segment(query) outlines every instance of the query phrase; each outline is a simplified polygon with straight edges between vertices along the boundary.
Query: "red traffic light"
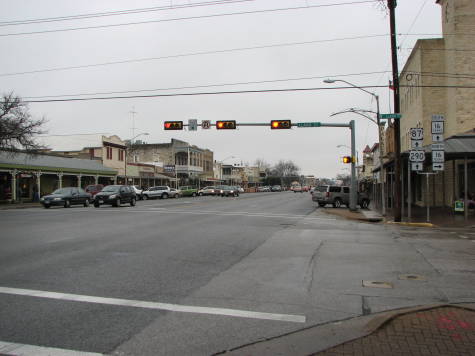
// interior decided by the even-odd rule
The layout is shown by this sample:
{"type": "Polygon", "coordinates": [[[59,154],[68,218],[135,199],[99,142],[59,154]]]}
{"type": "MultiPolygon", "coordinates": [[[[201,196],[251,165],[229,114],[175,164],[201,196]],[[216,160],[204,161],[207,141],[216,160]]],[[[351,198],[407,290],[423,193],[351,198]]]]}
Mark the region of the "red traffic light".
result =
{"type": "Polygon", "coordinates": [[[345,156],[342,158],[342,162],[346,164],[352,163],[352,160],[351,156],[345,156]]]}
{"type": "Polygon", "coordinates": [[[235,120],[231,120],[229,121],[217,121],[216,123],[216,127],[218,130],[225,129],[236,129],[236,122],[235,120]]]}
{"type": "Polygon", "coordinates": [[[272,120],[271,123],[271,129],[291,129],[291,120],[272,120]]]}
{"type": "Polygon", "coordinates": [[[164,129],[167,130],[183,130],[183,121],[165,121],[164,124],[164,129]]]}

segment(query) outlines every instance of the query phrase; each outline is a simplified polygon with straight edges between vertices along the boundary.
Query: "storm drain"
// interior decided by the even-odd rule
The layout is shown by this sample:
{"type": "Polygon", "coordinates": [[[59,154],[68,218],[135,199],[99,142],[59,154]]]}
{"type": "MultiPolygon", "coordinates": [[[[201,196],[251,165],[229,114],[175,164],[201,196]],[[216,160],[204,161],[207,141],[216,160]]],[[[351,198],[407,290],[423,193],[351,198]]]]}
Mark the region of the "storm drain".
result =
{"type": "Polygon", "coordinates": [[[412,280],[425,281],[426,279],[424,276],[416,274],[402,274],[398,276],[399,281],[400,280],[412,280]]]}
{"type": "Polygon", "coordinates": [[[363,287],[376,288],[382,288],[389,289],[393,288],[393,287],[392,283],[380,281],[370,281],[364,280],[362,281],[362,285],[363,287]]]}

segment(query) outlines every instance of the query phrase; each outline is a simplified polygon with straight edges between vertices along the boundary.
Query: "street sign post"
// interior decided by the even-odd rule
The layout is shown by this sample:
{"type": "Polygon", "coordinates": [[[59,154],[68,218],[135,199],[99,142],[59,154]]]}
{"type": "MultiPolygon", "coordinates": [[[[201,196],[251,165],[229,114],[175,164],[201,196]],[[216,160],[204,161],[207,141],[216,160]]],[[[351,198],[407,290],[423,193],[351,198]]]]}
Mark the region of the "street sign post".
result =
{"type": "Polygon", "coordinates": [[[388,114],[380,114],[380,119],[401,119],[402,115],[398,113],[392,113],[388,114]]]}
{"type": "Polygon", "coordinates": [[[423,169],[423,163],[421,162],[412,162],[411,165],[411,171],[422,171],[423,169]]]}
{"type": "Polygon", "coordinates": [[[191,131],[197,131],[198,121],[195,119],[189,119],[188,122],[188,130],[191,131]]]}
{"type": "Polygon", "coordinates": [[[210,129],[211,127],[211,121],[209,120],[203,120],[202,119],[201,124],[202,129],[210,129]]]}
{"type": "Polygon", "coordinates": [[[434,134],[443,134],[444,132],[444,122],[440,121],[432,121],[432,128],[431,133],[434,134]]]}
{"type": "Polygon", "coordinates": [[[409,160],[412,162],[424,162],[425,160],[425,152],[421,150],[413,150],[409,152],[409,160]]]}
{"type": "Polygon", "coordinates": [[[297,127],[319,127],[321,126],[321,122],[304,122],[300,123],[297,123],[297,127]]]}

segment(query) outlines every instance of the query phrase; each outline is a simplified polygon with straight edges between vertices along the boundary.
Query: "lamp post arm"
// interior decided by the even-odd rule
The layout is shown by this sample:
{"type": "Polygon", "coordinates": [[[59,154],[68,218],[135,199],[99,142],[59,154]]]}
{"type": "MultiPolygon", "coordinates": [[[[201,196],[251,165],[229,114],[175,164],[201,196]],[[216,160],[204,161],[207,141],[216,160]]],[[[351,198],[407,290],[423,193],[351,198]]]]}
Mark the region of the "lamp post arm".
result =
{"type": "Polygon", "coordinates": [[[341,82],[346,83],[346,84],[365,92],[375,97],[378,97],[378,95],[365,89],[351,83],[347,81],[340,79],[336,79],[333,81],[337,82],[341,82]]]}
{"type": "Polygon", "coordinates": [[[378,125],[378,122],[369,116],[364,114],[360,112],[355,110],[350,109],[348,110],[342,111],[331,114],[330,117],[346,113],[354,113],[364,117],[369,120],[373,122],[374,124],[378,125]]]}

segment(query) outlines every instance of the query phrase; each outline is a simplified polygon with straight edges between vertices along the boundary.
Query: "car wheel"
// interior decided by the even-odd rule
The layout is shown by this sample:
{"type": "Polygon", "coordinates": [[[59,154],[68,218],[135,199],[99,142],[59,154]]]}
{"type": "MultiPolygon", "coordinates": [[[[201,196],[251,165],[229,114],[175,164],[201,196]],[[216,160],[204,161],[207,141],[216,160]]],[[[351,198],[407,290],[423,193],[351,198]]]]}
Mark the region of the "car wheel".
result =
{"type": "Polygon", "coordinates": [[[119,198],[117,198],[114,204],[114,207],[120,207],[121,203],[121,199],[119,198]]]}
{"type": "Polygon", "coordinates": [[[323,207],[327,204],[325,203],[319,203],[317,204],[321,207],[323,207]]]}
{"type": "Polygon", "coordinates": [[[167,193],[163,193],[161,197],[163,199],[168,199],[168,194],[167,193]]]}
{"type": "Polygon", "coordinates": [[[130,202],[130,206],[134,207],[135,205],[136,207],[136,199],[134,198],[132,198],[130,202]]]}
{"type": "Polygon", "coordinates": [[[94,203],[94,207],[97,208],[101,207],[100,206],[100,204],[98,203],[94,203]]]}
{"type": "Polygon", "coordinates": [[[203,196],[203,193],[199,193],[199,196],[203,196]]]}
{"type": "Polygon", "coordinates": [[[84,207],[89,207],[90,203],[89,199],[86,199],[84,203],[84,207]]]}
{"type": "Polygon", "coordinates": [[[64,203],[64,208],[70,208],[71,205],[70,200],[66,200],[64,203]]]}
{"type": "Polygon", "coordinates": [[[342,203],[341,199],[338,198],[334,200],[333,205],[334,208],[340,208],[342,204],[342,203]]]}
{"type": "Polygon", "coordinates": [[[197,196],[196,192],[193,192],[192,195],[192,197],[196,197],[197,196]]]}
{"type": "Polygon", "coordinates": [[[44,208],[49,209],[51,206],[49,204],[45,204],[44,207],[44,208]]]}

